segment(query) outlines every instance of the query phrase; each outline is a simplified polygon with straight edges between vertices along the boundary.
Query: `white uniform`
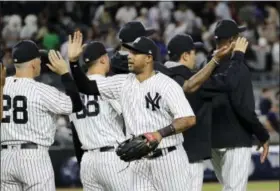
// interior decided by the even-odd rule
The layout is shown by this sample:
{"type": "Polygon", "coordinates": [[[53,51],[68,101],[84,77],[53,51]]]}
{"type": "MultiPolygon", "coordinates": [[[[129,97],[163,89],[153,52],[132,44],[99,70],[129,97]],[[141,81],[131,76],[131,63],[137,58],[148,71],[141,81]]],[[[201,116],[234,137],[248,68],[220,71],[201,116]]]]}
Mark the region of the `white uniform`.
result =
{"type": "MultiPolygon", "coordinates": [[[[74,123],[77,133],[82,144],[82,150],[90,150],[83,155],[81,165],[81,179],[84,190],[89,191],[105,190],[108,191],[129,191],[129,176],[126,171],[121,171],[126,168],[128,164],[118,158],[113,148],[106,152],[100,152],[99,148],[110,146],[116,147],[117,143],[125,140],[125,136],[123,131],[124,125],[122,116],[120,115],[121,109],[120,105],[116,100],[104,101],[98,96],[90,96],[82,95],[82,99],[84,100],[85,110],[82,111],[75,114],[70,115],[70,120],[74,123]]],[[[97,80],[105,78],[103,75],[90,75],[88,79],[97,80]]]]}
{"type": "Polygon", "coordinates": [[[55,191],[54,173],[48,151],[49,146],[54,142],[54,137],[56,129],[55,123],[57,114],[70,114],[72,111],[71,99],[63,93],[52,87],[35,81],[33,79],[23,78],[8,77],[4,86],[3,107],[3,119],[1,125],[1,148],[5,145],[1,152],[1,191],[19,191],[23,190],[34,191],[55,191]],[[37,144],[38,149],[24,149],[20,144],[30,143],[37,144]]]}
{"type": "MultiPolygon", "coordinates": [[[[184,117],[195,116],[185,96],[181,87],[172,79],[161,73],[157,74],[140,83],[134,74],[122,75],[118,75],[97,81],[98,88],[102,98],[107,99],[116,99],[120,101],[125,122],[126,127],[132,130],[135,136],[146,132],[152,132],[171,124],[174,119],[184,117]]],[[[153,190],[170,191],[183,191],[188,190],[189,178],[188,168],[189,164],[187,155],[182,146],[183,138],[182,134],[178,134],[163,139],[158,147],[163,149],[164,156],[152,159],[146,159],[138,161],[132,164],[132,172],[131,191],[153,190]],[[167,147],[176,146],[176,150],[167,153],[167,147]]]]}
{"type": "Polygon", "coordinates": [[[251,147],[242,147],[238,148],[232,148],[216,149],[212,149],[212,159],[211,159],[215,172],[216,175],[219,181],[223,186],[223,187],[222,191],[246,191],[247,189],[247,185],[249,174],[249,169],[251,161],[252,150],[251,147]]]}

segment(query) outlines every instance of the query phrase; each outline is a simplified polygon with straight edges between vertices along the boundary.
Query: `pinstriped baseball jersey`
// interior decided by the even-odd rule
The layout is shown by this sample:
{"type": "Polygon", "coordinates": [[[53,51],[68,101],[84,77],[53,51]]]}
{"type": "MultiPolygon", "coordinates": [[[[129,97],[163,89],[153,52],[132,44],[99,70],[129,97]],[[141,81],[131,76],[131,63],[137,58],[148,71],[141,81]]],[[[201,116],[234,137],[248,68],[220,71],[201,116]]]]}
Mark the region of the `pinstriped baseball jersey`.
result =
{"type": "Polygon", "coordinates": [[[55,88],[42,83],[37,82],[32,79],[24,78],[8,77],[6,79],[6,83],[4,87],[4,93],[3,100],[4,104],[3,109],[4,110],[2,123],[1,124],[1,144],[7,145],[12,144],[19,144],[25,142],[32,142],[44,146],[51,146],[54,141],[54,137],[56,129],[55,123],[57,114],[63,114],[67,115],[72,113],[72,105],[70,97],[56,89],[55,88]]]}
{"type": "MultiPolygon", "coordinates": [[[[107,99],[116,99],[120,101],[125,122],[125,126],[132,130],[135,135],[138,135],[147,132],[152,132],[171,124],[174,119],[183,117],[194,116],[194,114],[185,96],[181,87],[173,80],[167,76],[159,72],[148,79],[140,83],[134,74],[118,75],[97,81],[98,88],[102,98],[107,99]]],[[[158,148],[163,148],[181,144],[183,140],[182,134],[178,134],[163,139],[158,148]]]]}
{"type": "MultiPolygon", "coordinates": [[[[88,96],[81,94],[81,96],[84,102],[85,108],[84,110],[74,114],[70,115],[70,119],[74,124],[78,134],[79,138],[82,143],[82,148],[86,150],[103,147],[110,145],[116,145],[117,141],[119,142],[125,140],[125,136],[123,132],[123,128],[124,126],[122,116],[119,115],[121,108],[119,103],[115,100],[109,100],[107,101],[101,100],[100,96],[88,96]]],[[[94,75],[90,75],[87,77],[91,80],[101,80],[105,78],[104,76],[95,74],[94,75]]]]}

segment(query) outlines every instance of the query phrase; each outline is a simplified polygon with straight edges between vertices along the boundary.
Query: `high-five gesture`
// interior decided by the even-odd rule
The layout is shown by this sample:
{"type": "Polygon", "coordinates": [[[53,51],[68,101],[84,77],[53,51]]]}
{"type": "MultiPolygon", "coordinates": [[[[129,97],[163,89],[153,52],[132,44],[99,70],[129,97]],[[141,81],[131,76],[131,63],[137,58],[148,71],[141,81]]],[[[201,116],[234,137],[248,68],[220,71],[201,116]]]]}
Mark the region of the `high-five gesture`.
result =
{"type": "Polygon", "coordinates": [[[224,46],[219,49],[215,50],[214,52],[214,56],[213,58],[217,61],[219,62],[222,58],[230,53],[234,46],[234,43],[232,43],[228,46],[224,46]]]}
{"type": "Polygon", "coordinates": [[[248,42],[246,38],[242,37],[238,37],[237,41],[235,42],[235,46],[233,50],[234,51],[240,51],[244,53],[246,52],[248,46],[248,42]]]}
{"type": "Polygon", "coordinates": [[[52,64],[47,64],[47,65],[50,69],[51,70],[56,73],[60,75],[62,75],[69,72],[68,66],[65,60],[64,60],[59,52],[54,50],[50,50],[48,54],[48,57],[51,63],[52,64]]]}
{"type": "Polygon", "coordinates": [[[83,36],[81,32],[80,31],[76,31],[73,36],[72,38],[70,34],[69,36],[68,49],[68,57],[70,62],[76,62],[81,54],[83,50],[82,42],[83,40],[83,36]]]}

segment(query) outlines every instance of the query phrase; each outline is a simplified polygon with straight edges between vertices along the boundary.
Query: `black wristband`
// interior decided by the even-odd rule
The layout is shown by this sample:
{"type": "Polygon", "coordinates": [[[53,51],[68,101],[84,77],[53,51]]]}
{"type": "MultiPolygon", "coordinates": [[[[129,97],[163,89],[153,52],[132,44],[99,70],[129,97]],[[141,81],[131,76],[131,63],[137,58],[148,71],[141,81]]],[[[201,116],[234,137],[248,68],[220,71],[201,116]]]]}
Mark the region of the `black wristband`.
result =
{"type": "Polygon", "coordinates": [[[176,131],[173,125],[171,124],[163,128],[158,130],[158,131],[163,138],[166,137],[170,136],[174,134],[175,134],[176,131]]]}

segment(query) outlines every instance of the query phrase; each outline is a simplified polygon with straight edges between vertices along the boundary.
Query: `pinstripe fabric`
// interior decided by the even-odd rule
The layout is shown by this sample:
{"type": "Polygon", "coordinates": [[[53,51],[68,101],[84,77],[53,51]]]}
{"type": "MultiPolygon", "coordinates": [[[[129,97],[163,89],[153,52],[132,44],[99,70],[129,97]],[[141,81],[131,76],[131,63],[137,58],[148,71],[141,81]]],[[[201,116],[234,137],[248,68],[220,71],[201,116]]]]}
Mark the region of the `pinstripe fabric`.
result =
{"type": "Polygon", "coordinates": [[[80,175],[83,186],[84,191],[130,191],[129,186],[129,179],[130,175],[127,170],[121,171],[126,168],[128,164],[120,160],[118,156],[116,155],[114,151],[110,152],[89,151],[84,154],[82,159],[80,175]]]}
{"type": "MultiPolygon", "coordinates": [[[[161,128],[171,124],[174,119],[189,116],[195,116],[187,100],[181,87],[173,80],[167,76],[161,73],[158,73],[141,83],[136,78],[135,74],[122,75],[118,75],[97,81],[98,87],[103,99],[115,99],[119,100],[122,107],[123,116],[125,121],[125,126],[129,129],[136,135],[142,134],[142,133],[155,131],[161,128]],[[147,106],[147,102],[145,97],[149,95],[154,100],[157,94],[160,96],[158,107],[153,110],[151,106],[147,106]]],[[[158,148],[164,148],[175,145],[179,145],[183,142],[183,138],[182,134],[178,134],[163,139],[158,148]]]]}
{"type": "MultiPolygon", "coordinates": [[[[74,124],[78,134],[79,138],[82,143],[82,149],[88,150],[102,147],[110,145],[116,145],[117,141],[121,142],[125,140],[125,137],[123,133],[123,118],[118,114],[121,110],[120,104],[115,100],[104,101],[99,98],[95,100],[94,96],[89,96],[83,101],[86,106],[90,101],[94,101],[98,104],[99,112],[94,116],[87,116],[83,118],[78,119],[76,113],[70,115],[70,119],[74,124]],[[114,109],[115,108],[118,108],[118,112],[114,109]],[[113,109],[112,103],[114,107],[113,109]]],[[[98,80],[106,77],[99,75],[95,75],[87,76],[92,80],[98,80]]],[[[97,111],[96,106],[93,105],[88,108],[89,112],[97,111]]]]}
{"type": "Polygon", "coordinates": [[[189,191],[201,191],[202,189],[203,182],[204,168],[203,161],[201,161],[194,163],[190,163],[189,167],[190,177],[191,177],[190,182],[190,187],[189,191]]]}
{"type": "MultiPolygon", "coordinates": [[[[54,141],[54,137],[56,129],[55,123],[57,118],[57,114],[70,114],[72,111],[72,106],[70,97],[67,96],[53,87],[34,81],[33,79],[8,77],[6,80],[6,83],[4,87],[4,95],[9,96],[11,101],[11,107],[8,111],[4,111],[3,118],[10,117],[10,122],[1,122],[1,144],[17,144],[25,142],[31,142],[36,143],[43,146],[51,146],[54,141]],[[15,112],[15,105],[21,109],[23,105],[22,101],[15,102],[15,96],[22,96],[26,98],[27,112],[27,119],[28,119],[26,123],[20,124],[15,122],[15,117],[22,120],[23,118],[23,112],[15,112]]],[[[7,106],[7,100],[4,99],[4,107],[7,106]]]]}
{"type": "MultiPolygon", "coordinates": [[[[194,116],[194,114],[186,98],[182,89],[177,83],[167,76],[161,73],[158,73],[140,83],[134,74],[122,75],[118,75],[97,81],[98,88],[102,98],[105,99],[115,99],[119,100],[122,107],[123,116],[125,122],[125,126],[129,129],[136,135],[148,132],[152,132],[171,124],[174,119],[183,117],[194,116]]],[[[183,138],[182,134],[178,134],[163,139],[158,148],[163,148],[180,145],[176,151],[169,153],[165,156],[151,160],[144,160],[134,163],[132,169],[133,173],[132,178],[131,190],[136,191],[183,191],[188,190],[189,185],[188,158],[186,153],[182,146],[183,138]]]]}
{"type": "Polygon", "coordinates": [[[5,149],[1,150],[1,190],[8,191],[26,190],[31,191],[55,191],[54,174],[50,158],[48,152],[48,148],[54,141],[54,137],[56,129],[55,122],[56,122],[57,114],[70,114],[72,110],[71,98],[67,96],[53,87],[40,83],[28,78],[23,78],[7,77],[4,89],[4,111],[3,120],[1,124],[1,145],[9,145],[9,148],[13,145],[13,149],[5,149]],[[37,149],[20,149],[20,144],[27,142],[32,142],[37,144],[39,148],[37,149]]]}
{"type": "Polygon", "coordinates": [[[251,148],[249,147],[243,147],[242,148],[238,148],[216,149],[212,149],[212,158],[211,160],[217,177],[220,183],[224,185],[222,191],[246,191],[249,173],[249,168],[251,160],[251,148]]]}
{"type": "MultiPolygon", "coordinates": [[[[102,100],[93,96],[86,96],[84,102],[87,107],[88,112],[95,112],[94,116],[87,115],[81,118],[74,114],[70,115],[70,119],[74,124],[81,142],[83,149],[88,150],[109,146],[116,145],[117,141],[121,142],[125,140],[125,136],[123,132],[124,122],[123,124],[123,119],[120,115],[123,110],[117,100],[102,100]],[[89,103],[93,103],[94,100],[95,106],[91,108],[89,103]]],[[[129,175],[125,172],[118,173],[128,165],[128,164],[120,160],[117,156],[114,151],[102,152],[97,150],[86,152],[83,156],[81,164],[81,171],[80,171],[82,183],[85,191],[96,191],[100,190],[113,191],[129,191],[129,175]]],[[[87,77],[91,80],[101,80],[105,78],[104,76],[95,74],[87,77]]]]}
{"type": "Polygon", "coordinates": [[[20,191],[24,190],[33,191],[55,191],[54,173],[49,155],[47,149],[26,149],[24,150],[16,148],[14,149],[3,149],[1,152],[1,191],[20,191]]]}
{"type": "Polygon", "coordinates": [[[167,154],[164,156],[155,159],[149,160],[146,159],[134,162],[131,166],[132,174],[132,191],[189,191],[190,179],[188,158],[185,151],[182,146],[178,146],[176,150],[167,154]]]}

